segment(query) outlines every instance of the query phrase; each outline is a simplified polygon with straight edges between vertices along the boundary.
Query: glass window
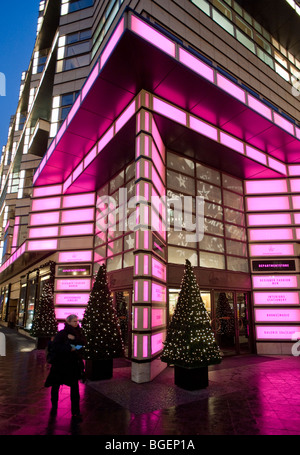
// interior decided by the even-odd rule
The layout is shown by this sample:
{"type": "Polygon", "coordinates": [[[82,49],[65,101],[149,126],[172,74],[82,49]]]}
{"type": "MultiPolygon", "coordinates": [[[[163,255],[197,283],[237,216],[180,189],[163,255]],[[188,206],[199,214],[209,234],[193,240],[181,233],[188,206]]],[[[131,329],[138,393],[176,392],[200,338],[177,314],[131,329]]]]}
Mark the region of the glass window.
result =
{"type": "Polygon", "coordinates": [[[244,209],[243,196],[240,196],[234,193],[225,190],[223,191],[224,205],[232,208],[243,211],[244,209]]]}
{"type": "Polygon", "coordinates": [[[195,232],[180,231],[178,232],[173,230],[168,232],[168,243],[171,244],[182,247],[196,248],[196,243],[192,242],[189,241],[189,236],[195,232]]]}
{"type": "Polygon", "coordinates": [[[255,53],[255,45],[253,41],[248,38],[245,34],[241,32],[237,29],[236,30],[236,36],[238,40],[239,41],[252,52],[255,53]]]}
{"type": "Polygon", "coordinates": [[[206,233],[222,236],[224,235],[224,227],[222,222],[217,221],[213,219],[205,218],[204,221],[204,228],[206,233]]]}
{"type": "Polygon", "coordinates": [[[167,166],[172,169],[176,171],[182,172],[189,175],[194,176],[194,169],[195,167],[194,162],[186,158],[170,153],[168,153],[167,158],[167,166]]]}
{"type": "Polygon", "coordinates": [[[283,58],[282,55],[275,51],[274,52],[274,56],[275,58],[283,67],[288,68],[288,65],[286,59],[283,58]]]}
{"type": "Polygon", "coordinates": [[[93,6],[94,1],[92,0],[70,0],[69,5],[69,13],[77,11],[88,7],[93,6]]]}
{"type": "Polygon", "coordinates": [[[123,266],[124,268],[129,267],[133,267],[134,265],[134,257],[133,252],[128,252],[124,254],[123,262],[123,266]]]}
{"type": "Polygon", "coordinates": [[[86,41],[86,42],[73,45],[67,47],[67,50],[66,57],[71,57],[71,56],[85,53],[89,52],[90,48],[90,44],[89,41],[86,41]]]}
{"type": "Polygon", "coordinates": [[[259,48],[257,48],[257,55],[260,59],[274,70],[274,62],[271,56],[267,54],[259,48]]]}
{"type": "Polygon", "coordinates": [[[124,185],[124,171],[121,171],[115,178],[111,179],[109,186],[110,192],[110,194],[114,193],[117,189],[123,185],[124,185]]]}
{"type": "Polygon", "coordinates": [[[243,185],[242,181],[228,175],[224,174],[222,174],[222,178],[223,186],[229,190],[234,191],[238,193],[243,194],[243,185]]]}
{"type": "Polygon", "coordinates": [[[224,253],[224,242],[223,238],[207,235],[205,235],[199,244],[199,248],[202,250],[212,251],[220,253],[224,253]]]}
{"type": "Polygon", "coordinates": [[[204,197],[205,200],[208,200],[215,203],[220,204],[222,203],[222,197],[221,190],[220,188],[213,185],[207,184],[200,181],[197,181],[197,195],[200,196],[204,197]]]}
{"type": "Polygon", "coordinates": [[[191,0],[192,2],[193,3],[206,14],[209,16],[210,14],[210,7],[208,2],[204,0],[191,0]]]}
{"type": "Polygon", "coordinates": [[[91,30],[84,30],[66,36],[66,44],[72,44],[76,42],[90,39],[92,35],[91,30]]]}
{"type": "Polygon", "coordinates": [[[195,181],[194,179],[172,171],[168,170],[167,173],[167,182],[168,188],[178,191],[179,190],[186,194],[195,195],[195,181]]]}
{"type": "Polygon", "coordinates": [[[288,72],[281,67],[283,66],[281,66],[275,62],[275,71],[284,79],[289,82],[290,80],[290,76],[288,72]]]}
{"type": "Polygon", "coordinates": [[[240,242],[228,239],[226,239],[226,250],[227,254],[230,254],[245,257],[247,256],[247,244],[245,243],[240,242]]]}
{"type": "Polygon", "coordinates": [[[216,219],[222,220],[223,218],[223,210],[222,206],[213,203],[207,202],[205,202],[204,207],[204,212],[205,216],[216,219]]]}
{"type": "Polygon", "coordinates": [[[230,223],[236,224],[238,225],[245,226],[245,216],[243,212],[233,210],[233,209],[226,208],[224,209],[225,221],[226,221],[230,223]]]}
{"type": "Polygon", "coordinates": [[[221,185],[221,181],[220,174],[219,172],[215,170],[198,163],[196,165],[197,178],[201,179],[201,180],[210,182],[216,185],[221,185]]]}
{"type": "Polygon", "coordinates": [[[234,36],[234,27],[232,23],[216,10],[213,7],[212,9],[212,13],[213,20],[225,30],[233,36],[234,36]]]}
{"type": "Polygon", "coordinates": [[[252,29],[241,19],[237,16],[236,17],[236,25],[246,34],[250,37],[252,38],[253,36],[252,29]]]}
{"type": "Polygon", "coordinates": [[[120,254],[120,255],[112,257],[107,260],[107,271],[109,272],[115,270],[121,269],[122,267],[122,254],[120,254]]]}
{"type": "Polygon", "coordinates": [[[235,257],[227,256],[227,268],[228,270],[245,272],[245,273],[249,273],[249,267],[248,260],[243,258],[239,258],[235,257]]]}
{"type": "Polygon", "coordinates": [[[220,0],[213,0],[213,5],[221,11],[225,16],[231,20],[232,20],[232,14],[230,8],[229,8],[220,0]]]}
{"type": "Polygon", "coordinates": [[[210,268],[225,269],[225,256],[224,256],[220,254],[213,254],[215,253],[201,251],[200,253],[199,251],[200,261],[200,265],[201,267],[210,268]]]}
{"type": "Polygon", "coordinates": [[[177,264],[181,264],[184,265],[186,259],[190,260],[192,266],[198,266],[197,251],[185,248],[168,247],[168,262],[177,264]]]}
{"type": "Polygon", "coordinates": [[[225,234],[227,238],[239,240],[245,242],[246,240],[246,232],[244,228],[232,225],[227,225],[226,223],[225,228],[225,234]]]}
{"type": "Polygon", "coordinates": [[[70,70],[78,68],[84,66],[88,65],[90,62],[90,58],[89,54],[84,54],[86,55],[77,56],[79,57],[70,58],[64,61],[64,70],[70,70]]]}

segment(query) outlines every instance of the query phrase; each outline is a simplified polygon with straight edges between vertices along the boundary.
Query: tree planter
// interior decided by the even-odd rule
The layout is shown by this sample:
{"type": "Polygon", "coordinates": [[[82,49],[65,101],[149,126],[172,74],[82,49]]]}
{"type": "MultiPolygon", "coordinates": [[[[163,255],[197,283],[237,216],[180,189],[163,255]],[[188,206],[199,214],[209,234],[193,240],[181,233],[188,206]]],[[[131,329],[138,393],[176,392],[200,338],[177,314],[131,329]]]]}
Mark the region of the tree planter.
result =
{"type": "Polygon", "coordinates": [[[86,366],[85,370],[86,376],[87,379],[93,381],[109,379],[111,379],[113,375],[113,359],[95,359],[93,360],[86,360],[86,366]]]}
{"type": "Polygon", "coordinates": [[[36,349],[39,350],[43,350],[47,348],[49,341],[50,343],[51,338],[49,337],[38,337],[36,343],[36,349]]]}
{"type": "Polygon", "coordinates": [[[206,366],[195,368],[189,368],[175,365],[174,369],[175,379],[175,385],[183,389],[188,390],[196,390],[206,388],[208,385],[208,367],[206,366]]]}

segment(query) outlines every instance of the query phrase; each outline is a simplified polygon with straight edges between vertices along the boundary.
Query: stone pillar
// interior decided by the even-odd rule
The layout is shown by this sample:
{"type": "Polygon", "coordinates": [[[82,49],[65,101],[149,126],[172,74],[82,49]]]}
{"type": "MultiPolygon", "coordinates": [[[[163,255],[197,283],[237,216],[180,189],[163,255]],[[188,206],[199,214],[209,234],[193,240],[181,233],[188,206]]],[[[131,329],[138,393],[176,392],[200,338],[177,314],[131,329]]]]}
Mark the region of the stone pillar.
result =
{"type": "Polygon", "coordinates": [[[166,178],[165,149],[151,112],[147,110],[150,98],[149,94],[141,91],[140,98],[140,106],[142,106],[137,115],[136,157],[136,199],[137,203],[136,212],[137,221],[136,226],[134,260],[134,273],[133,277],[134,295],[132,307],[133,317],[132,334],[133,340],[132,363],[132,380],[138,383],[149,382],[167,366],[159,360],[166,334],[167,307],[166,264],[166,207],[165,203],[166,189],[166,178]]]}

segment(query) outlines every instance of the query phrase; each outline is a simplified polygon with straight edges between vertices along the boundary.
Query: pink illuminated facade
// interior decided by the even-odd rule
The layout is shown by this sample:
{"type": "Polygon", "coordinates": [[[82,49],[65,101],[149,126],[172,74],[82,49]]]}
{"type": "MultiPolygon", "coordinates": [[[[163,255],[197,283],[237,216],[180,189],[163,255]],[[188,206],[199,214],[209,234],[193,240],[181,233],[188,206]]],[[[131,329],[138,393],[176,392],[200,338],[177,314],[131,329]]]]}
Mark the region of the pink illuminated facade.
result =
{"type": "MultiPolygon", "coordinates": [[[[167,13],[158,2],[150,0],[137,5],[129,0],[103,1],[97,0],[67,1],[41,1],[38,36],[30,70],[24,74],[21,97],[1,165],[2,199],[1,220],[2,232],[0,277],[1,293],[0,317],[5,325],[11,310],[17,309],[19,330],[29,330],[38,299],[46,282],[53,278],[55,311],[60,327],[68,314],[75,313],[81,320],[99,264],[106,264],[111,292],[121,324],[128,359],[131,363],[133,382],[148,382],[166,366],[160,362],[160,353],[179,293],[185,260],[189,259],[193,266],[216,338],[220,340],[220,307],[226,302],[235,330],[231,343],[220,346],[224,355],[249,353],[266,354],[289,354],[300,325],[299,241],[300,237],[300,140],[299,114],[292,89],[299,64],[296,48],[287,49],[272,36],[274,18],[270,13],[261,26],[258,11],[246,1],[173,0],[167,13]]],[[[284,0],[279,0],[281,11],[291,7],[284,0]]]]}

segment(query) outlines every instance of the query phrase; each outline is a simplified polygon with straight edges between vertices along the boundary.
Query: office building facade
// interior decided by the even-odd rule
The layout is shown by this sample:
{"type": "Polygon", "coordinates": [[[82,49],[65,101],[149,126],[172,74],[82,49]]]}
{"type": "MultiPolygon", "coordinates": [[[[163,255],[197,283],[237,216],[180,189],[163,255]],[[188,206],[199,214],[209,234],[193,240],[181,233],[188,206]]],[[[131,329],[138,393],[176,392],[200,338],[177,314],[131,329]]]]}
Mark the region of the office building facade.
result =
{"type": "Polygon", "coordinates": [[[136,382],[148,382],[166,366],[159,360],[167,327],[177,301],[186,258],[193,265],[204,303],[210,316],[212,327],[224,355],[248,353],[292,355],[292,348],[300,332],[299,282],[300,158],[299,92],[300,50],[297,41],[300,8],[296,2],[282,0],[275,3],[227,0],[139,1],[48,0],[40,2],[36,41],[28,70],[23,73],[17,110],[11,121],[7,143],[3,150],[1,166],[1,319],[6,323],[12,310],[16,309],[18,326],[29,331],[39,297],[46,282],[54,277],[54,298],[57,318],[61,324],[67,315],[75,312],[81,320],[91,290],[93,277],[101,264],[106,264],[110,289],[122,327],[127,356],[132,362],[132,379],[136,382]]]}

